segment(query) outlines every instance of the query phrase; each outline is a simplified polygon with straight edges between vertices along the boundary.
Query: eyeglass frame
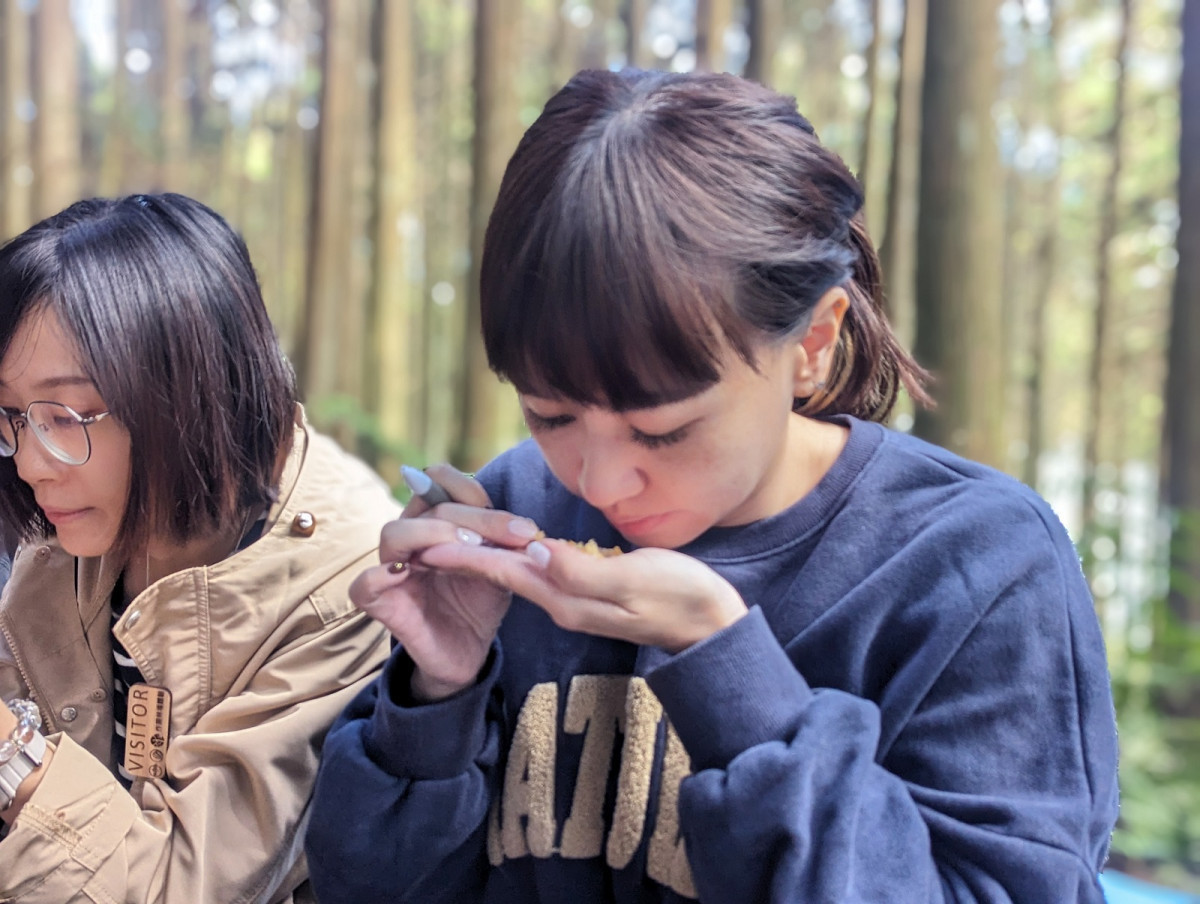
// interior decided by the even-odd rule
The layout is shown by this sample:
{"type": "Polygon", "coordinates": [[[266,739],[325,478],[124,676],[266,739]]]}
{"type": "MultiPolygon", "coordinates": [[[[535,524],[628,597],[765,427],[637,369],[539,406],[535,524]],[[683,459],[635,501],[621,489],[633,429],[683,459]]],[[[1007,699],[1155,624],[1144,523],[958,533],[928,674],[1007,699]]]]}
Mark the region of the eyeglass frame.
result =
{"type": "Polygon", "coordinates": [[[24,412],[7,408],[0,408],[0,416],[7,418],[12,428],[13,437],[12,452],[5,452],[0,448],[0,458],[13,458],[18,450],[20,432],[17,421],[20,420],[22,428],[30,428],[29,411],[33,406],[41,404],[53,405],[66,410],[83,429],[87,450],[85,457],[79,461],[64,459],[62,451],[52,447],[47,440],[42,437],[36,429],[32,431],[40,445],[57,460],[69,466],[79,467],[87,463],[90,459],[92,452],[92,445],[88,428],[112,413],[107,410],[85,417],[64,403],[48,400],[34,400],[29,403],[24,412]]]}

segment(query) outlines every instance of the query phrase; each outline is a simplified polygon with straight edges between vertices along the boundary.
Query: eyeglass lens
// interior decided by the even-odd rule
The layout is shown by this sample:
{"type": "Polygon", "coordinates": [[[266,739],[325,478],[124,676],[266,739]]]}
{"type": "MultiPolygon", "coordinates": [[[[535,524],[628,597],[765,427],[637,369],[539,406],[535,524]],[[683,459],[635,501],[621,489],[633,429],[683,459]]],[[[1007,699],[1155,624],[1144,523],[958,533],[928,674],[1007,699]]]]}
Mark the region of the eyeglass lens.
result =
{"type": "Polygon", "coordinates": [[[10,456],[15,453],[18,441],[16,424],[24,418],[29,430],[52,455],[67,464],[80,464],[88,460],[90,449],[89,440],[86,429],[79,416],[66,406],[58,402],[32,402],[24,416],[14,415],[0,417],[0,455],[10,456]]]}

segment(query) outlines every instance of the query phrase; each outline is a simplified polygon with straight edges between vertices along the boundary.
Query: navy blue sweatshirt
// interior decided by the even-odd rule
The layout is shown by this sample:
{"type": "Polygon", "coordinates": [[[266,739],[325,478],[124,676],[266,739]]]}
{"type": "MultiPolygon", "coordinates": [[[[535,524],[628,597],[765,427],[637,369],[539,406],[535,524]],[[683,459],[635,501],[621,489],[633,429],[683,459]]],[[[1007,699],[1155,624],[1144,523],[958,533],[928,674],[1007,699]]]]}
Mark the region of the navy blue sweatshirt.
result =
{"type": "MultiPolygon", "coordinates": [[[[1117,812],[1116,732],[1102,637],[1075,551],[1050,509],[1035,493],[999,473],[878,425],[842,418],[853,429],[843,454],[810,495],[776,516],[742,527],[712,529],[681,550],[710,565],[736,587],[752,611],[739,622],[678,654],[561,630],[527,600],[515,599],[478,685],[448,700],[416,707],[407,698],[412,662],[399,647],[377,681],[354,701],[328,735],[306,842],[313,884],[323,904],[382,902],[717,902],[1066,904],[1104,901],[1097,882],[1117,812]]],[[[550,474],[536,445],[529,441],[496,459],[480,476],[496,506],[534,519],[550,536],[622,543],[599,513],[571,494],[550,474]]]]}

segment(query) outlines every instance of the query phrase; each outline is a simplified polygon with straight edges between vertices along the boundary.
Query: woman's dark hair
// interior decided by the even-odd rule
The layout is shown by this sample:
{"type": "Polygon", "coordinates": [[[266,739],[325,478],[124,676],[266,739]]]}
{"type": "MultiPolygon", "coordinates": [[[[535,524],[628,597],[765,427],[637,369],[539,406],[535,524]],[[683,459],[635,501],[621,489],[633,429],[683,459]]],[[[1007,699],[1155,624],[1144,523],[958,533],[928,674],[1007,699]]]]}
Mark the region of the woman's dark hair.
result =
{"type": "MultiPolygon", "coordinates": [[[[195,200],[174,193],[81,201],[38,223],[0,248],[0,357],[6,355],[19,325],[37,312],[52,311],[77,347],[81,365],[109,409],[131,436],[130,493],[113,554],[126,556],[156,533],[180,543],[227,524],[274,498],[273,477],[279,453],[290,441],[296,396],[294,374],[278,345],[245,243],[218,214],[195,200]]],[[[0,460],[0,520],[18,526],[25,537],[52,532],[11,458],[0,460]]]]}
{"type": "Polygon", "coordinates": [[[482,332],[491,368],[521,391],[632,410],[686,398],[720,379],[719,361],[724,341],[753,367],[760,344],[793,336],[807,328],[815,303],[831,288],[844,286],[850,299],[826,390],[795,403],[801,413],[847,413],[871,420],[885,420],[903,384],[915,401],[929,403],[922,386],[928,376],[899,345],[884,315],[878,259],[862,220],[863,190],[841,160],[822,145],[792,100],[751,81],[729,75],[597,70],[580,72],[549,101],[510,159],[486,233],[481,272],[482,332]]]}

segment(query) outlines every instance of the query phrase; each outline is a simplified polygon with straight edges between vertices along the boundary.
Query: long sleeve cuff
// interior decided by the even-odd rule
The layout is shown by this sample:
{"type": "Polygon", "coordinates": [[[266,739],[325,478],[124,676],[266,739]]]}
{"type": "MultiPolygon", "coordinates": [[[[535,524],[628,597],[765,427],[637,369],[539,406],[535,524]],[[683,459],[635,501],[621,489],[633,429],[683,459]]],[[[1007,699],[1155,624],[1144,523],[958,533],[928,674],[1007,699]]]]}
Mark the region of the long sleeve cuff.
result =
{"type": "Polygon", "coordinates": [[[476,684],[451,698],[428,704],[414,704],[408,692],[414,663],[400,646],[395,650],[378,679],[378,695],[370,723],[364,735],[364,745],[369,756],[383,768],[395,775],[432,780],[455,777],[467,769],[485,746],[486,730],[485,713],[500,670],[500,649],[495,644],[476,684]]]}
{"type": "Polygon", "coordinates": [[[677,654],[647,674],[648,683],[664,707],[692,761],[693,771],[726,767],[738,754],[761,743],[789,737],[794,731],[804,704],[812,697],[812,691],[777,641],[759,607],[753,607],[747,615],[723,630],[677,654]]]}

